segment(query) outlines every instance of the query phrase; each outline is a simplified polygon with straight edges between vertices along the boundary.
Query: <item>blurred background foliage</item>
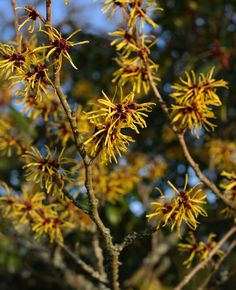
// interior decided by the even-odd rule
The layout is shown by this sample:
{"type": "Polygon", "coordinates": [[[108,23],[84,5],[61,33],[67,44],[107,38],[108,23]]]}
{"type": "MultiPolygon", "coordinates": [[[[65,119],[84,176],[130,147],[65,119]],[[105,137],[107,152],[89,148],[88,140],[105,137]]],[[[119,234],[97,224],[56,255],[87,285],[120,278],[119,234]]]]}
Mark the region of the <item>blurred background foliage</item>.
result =
{"type": "MultiPolygon", "coordinates": [[[[195,1],[189,0],[164,0],[158,2],[164,11],[158,14],[159,28],[152,33],[158,36],[158,41],[152,50],[154,61],[159,64],[159,75],[161,79],[159,90],[168,104],[170,104],[171,85],[186,71],[193,69],[197,72],[207,72],[211,66],[216,66],[215,75],[229,82],[229,90],[222,91],[221,98],[223,106],[218,109],[217,127],[214,133],[207,134],[203,131],[199,140],[189,133],[186,141],[193,155],[206,175],[218,184],[220,180],[219,173],[228,166],[224,156],[226,148],[223,144],[220,153],[214,151],[215,146],[211,140],[222,140],[233,143],[235,151],[236,123],[236,83],[235,79],[236,65],[236,0],[228,0],[195,1]]],[[[111,81],[113,72],[118,68],[113,59],[116,55],[114,48],[110,46],[111,38],[106,33],[113,30],[121,21],[118,17],[109,20],[101,13],[101,6],[98,2],[70,0],[70,5],[65,8],[63,0],[56,0],[54,4],[53,20],[66,34],[78,27],[82,28],[81,39],[88,39],[90,43],[72,51],[72,57],[79,68],[78,72],[66,63],[63,76],[63,88],[69,97],[72,107],[79,103],[83,106],[101,96],[101,89],[112,95],[115,89],[111,81]]],[[[104,223],[109,226],[117,241],[130,232],[144,230],[146,225],[145,213],[148,209],[147,204],[149,197],[154,198],[160,195],[153,187],[158,186],[164,190],[168,179],[181,187],[184,181],[184,174],[188,171],[191,186],[199,180],[185,162],[183,155],[172,132],[168,128],[165,117],[157,104],[147,121],[148,127],[135,136],[136,141],[131,147],[131,165],[144,155],[147,160],[155,160],[166,165],[159,175],[155,170],[151,173],[153,182],[144,178],[143,182],[144,186],[140,188],[134,187],[125,197],[114,203],[103,203],[101,213],[104,223]]],[[[97,289],[81,273],[76,264],[52,245],[45,247],[35,242],[30,234],[16,232],[5,220],[1,219],[0,228],[0,289],[20,290],[53,289],[97,289]]],[[[156,290],[161,289],[170,289],[180,281],[187,271],[182,264],[185,258],[177,249],[178,238],[176,233],[170,233],[169,229],[164,229],[161,234],[137,242],[122,253],[121,281],[124,289],[156,290]]],[[[12,93],[2,80],[0,84],[0,112],[9,111],[19,131],[32,135],[37,140],[37,144],[46,144],[45,135],[47,123],[40,122],[32,124],[28,118],[19,112],[19,106],[10,101],[12,93]]],[[[207,211],[209,216],[201,219],[201,224],[196,233],[197,238],[204,240],[210,232],[215,232],[218,240],[232,224],[232,220],[223,218],[219,213],[223,206],[210,191],[207,191],[208,197],[207,211]]],[[[13,156],[11,157],[0,157],[0,178],[19,191],[24,176],[20,162],[13,156]]],[[[223,269],[213,277],[209,289],[235,289],[236,277],[236,256],[233,252],[224,264],[223,269]]],[[[13,15],[10,9],[10,0],[2,0],[0,12],[0,36],[3,42],[14,37],[13,24],[13,15]]],[[[79,251],[92,263],[91,234],[78,232],[67,236],[67,244],[78,243],[79,251]]],[[[210,265],[196,277],[185,289],[197,289],[198,284],[211,270],[210,265]]],[[[19,6],[27,4],[34,5],[43,13],[44,1],[19,1],[19,6]]],[[[156,101],[151,91],[148,96],[139,95],[141,100],[156,101]]],[[[235,168],[236,156],[230,155],[231,166],[235,168]]],[[[157,171],[162,169],[157,166],[157,171]]]]}

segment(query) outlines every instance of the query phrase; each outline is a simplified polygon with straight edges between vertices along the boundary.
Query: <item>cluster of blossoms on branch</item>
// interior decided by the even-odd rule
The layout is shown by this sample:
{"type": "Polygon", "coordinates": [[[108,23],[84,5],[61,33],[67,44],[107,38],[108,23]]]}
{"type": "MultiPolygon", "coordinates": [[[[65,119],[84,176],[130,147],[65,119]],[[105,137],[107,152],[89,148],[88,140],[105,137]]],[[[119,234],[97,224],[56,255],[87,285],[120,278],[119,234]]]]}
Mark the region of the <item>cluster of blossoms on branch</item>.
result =
{"type": "Polygon", "coordinates": [[[213,78],[214,68],[212,68],[205,76],[203,73],[197,78],[193,70],[190,74],[186,72],[186,79],[180,78],[182,84],[175,84],[171,87],[175,90],[170,96],[175,100],[176,104],[172,105],[172,122],[177,124],[180,129],[189,129],[199,137],[199,131],[203,126],[207,131],[212,130],[217,126],[210,120],[216,118],[211,106],[221,106],[222,104],[220,98],[216,92],[216,89],[220,87],[227,87],[227,82],[223,80],[216,80],[213,78]]]}
{"type": "Polygon", "coordinates": [[[173,195],[169,196],[163,195],[163,193],[159,190],[161,194],[161,199],[165,199],[164,203],[160,201],[154,202],[153,201],[151,205],[155,207],[155,212],[147,214],[147,218],[152,218],[157,217],[159,220],[157,227],[159,228],[160,226],[164,227],[170,223],[172,231],[176,226],[180,237],[181,235],[181,226],[184,221],[193,231],[197,228],[198,223],[197,219],[199,215],[207,216],[207,212],[203,209],[203,205],[206,204],[206,196],[205,192],[201,189],[200,184],[198,184],[191,188],[187,190],[188,180],[188,175],[186,175],[184,187],[182,190],[176,188],[169,180],[168,183],[173,191],[173,195]]]}
{"type": "Polygon", "coordinates": [[[82,211],[75,207],[70,200],[66,198],[62,202],[57,202],[56,200],[49,202],[43,191],[38,191],[36,184],[28,184],[23,188],[22,195],[18,195],[4,183],[0,183],[0,188],[1,193],[0,202],[0,206],[4,217],[12,221],[13,224],[16,229],[21,230],[25,226],[30,226],[31,230],[33,231],[36,238],[49,239],[50,242],[62,243],[64,239],[62,235],[78,226],[77,220],[79,217],[81,222],[79,226],[84,224],[87,226],[91,226],[91,222],[82,211]]]}
{"type": "MultiPolygon", "coordinates": [[[[188,252],[190,255],[184,262],[183,264],[187,266],[188,269],[191,265],[194,259],[196,258],[201,261],[205,260],[209,255],[216,245],[217,244],[213,239],[217,236],[213,233],[211,233],[208,237],[206,242],[202,241],[198,242],[197,241],[193,233],[194,232],[190,232],[188,237],[186,239],[187,243],[180,243],[178,244],[180,251],[184,252],[188,252]]],[[[224,252],[219,249],[216,251],[216,255],[221,256],[224,252]]]]}

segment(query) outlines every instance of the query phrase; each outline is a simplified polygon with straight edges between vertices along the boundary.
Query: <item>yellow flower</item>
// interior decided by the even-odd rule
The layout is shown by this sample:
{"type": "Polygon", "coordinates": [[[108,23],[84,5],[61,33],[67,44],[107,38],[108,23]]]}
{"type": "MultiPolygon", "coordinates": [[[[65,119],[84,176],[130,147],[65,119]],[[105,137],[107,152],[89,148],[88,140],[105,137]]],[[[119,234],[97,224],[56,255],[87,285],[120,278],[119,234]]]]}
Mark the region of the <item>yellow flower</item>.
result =
{"type": "Polygon", "coordinates": [[[121,130],[122,129],[121,125],[114,126],[110,123],[104,124],[101,123],[96,125],[93,135],[83,143],[86,147],[87,152],[94,158],[99,152],[101,159],[101,161],[107,163],[108,161],[111,162],[113,158],[117,162],[116,153],[120,156],[127,151],[127,145],[132,142],[134,142],[133,138],[122,133],[121,130]]]}
{"type": "Polygon", "coordinates": [[[161,11],[164,9],[157,7],[157,4],[155,0],[131,0],[129,4],[130,9],[129,10],[129,20],[128,25],[131,27],[135,27],[136,23],[140,22],[142,28],[146,23],[147,23],[156,28],[159,26],[151,19],[149,15],[156,12],[157,11],[161,11]]]}
{"type": "Polygon", "coordinates": [[[37,98],[41,101],[43,97],[43,95],[47,95],[48,93],[48,89],[47,91],[48,86],[52,86],[53,85],[51,80],[48,74],[48,69],[47,65],[43,62],[43,60],[37,58],[36,55],[32,54],[31,57],[31,62],[28,61],[24,69],[20,68],[17,71],[14,75],[9,78],[12,80],[17,80],[13,83],[15,84],[19,83],[24,84],[24,89],[20,90],[19,90],[17,94],[23,94],[23,96],[26,96],[33,93],[36,99],[37,98]]]}
{"type": "Polygon", "coordinates": [[[63,61],[63,57],[67,59],[76,70],[77,68],[73,62],[69,53],[71,48],[78,45],[84,44],[90,42],[88,41],[74,42],[70,41],[70,39],[81,31],[82,30],[78,29],[71,34],[66,38],[62,36],[61,32],[59,32],[56,28],[49,26],[45,26],[50,28],[49,32],[44,30],[40,30],[43,32],[48,35],[52,43],[49,45],[47,45],[34,49],[34,52],[42,50],[49,49],[49,51],[46,56],[46,60],[47,59],[52,55],[54,55],[56,61],[59,65],[59,69],[61,68],[63,61]]]}
{"type": "Polygon", "coordinates": [[[28,28],[28,31],[31,33],[33,33],[35,28],[35,23],[37,19],[37,21],[40,29],[41,27],[41,22],[40,15],[37,11],[33,6],[27,6],[25,7],[17,7],[17,9],[24,9],[28,14],[25,20],[19,25],[18,30],[19,30],[29,22],[30,22],[30,24],[28,28]]]}
{"type": "Polygon", "coordinates": [[[139,133],[137,125],[138,125],[142,128],[146,128],[146,123],[143,117],[149,117],[145,112],[151,112],[152,106],[156,104],[150,102],[146,103],[137,104],[134,100],[134,93],[132,92],[124,96],[122,88],[120,88],[120,102],[115,103],[113,98],[112,102],[107,95],[103,92],[104,99],[98,99],[98,104],[99,109],[88,113],[90,121],[96,123],[96,119],[104,117],[106,122],[110,122],[112,125],[110,126],[116,126],[116,124],[121,123],[123,127],[128,127],[134,130],[139,133]]]}
{"type": "Polygon", "coordinates": [[[194,71],[191,71],[191,74],[185,71],[186,79],[180,78],[181,84],[175,84],[171,87],[175,90],[171,95],[177,102],[178,104],[182,104],[190,100],[195,98],[200,95],[203,99],[206,104],[209,105],[219,106],[222,104],[220,98],[216,92],[216,88],[222,87],[227,88],[227,82],[223,80],[216,80],[213,78],[214,70],[213,66],[205,76],[202,72],[197,79],[194,71]]]}
{"type": "MultiPolygon", "coordinates": [[[[126,85],[128,83],[132,85],[132,88],[134,92],[139,93],[143,90],[146,95],[150,89],[150,85],[148,75],[147,68],[144,60],[138,56],[133,58],[128,59],[128,58],[122,56],[120,57],[115,59],[116,61],[120,67],[114,74],[113,82],[117,82],[118,80],[118,84],[122,87],[126,85]]],[[[156,75],[157,69],[158,69],[158,65],[157,65],[149,59],[148,62],[150,63],[149,65],[149,69],[155,84],[160,80],[156,75]]]]}
{"type": "Polygon", "coordinates": [[[171,223],[171,231],[176,227],[180,236],[181,235],[180,230],[182,222],[185,222],[191,229],[195,230],[198,224],[197,217],[200,215],[207,216],[207,214],[201,206],[206,203],[206,196],[202,189],[200,188],[200,184],[198,184],[188,190],[187,191],[188,175],[186,174],[185,180],[185,184],[183,190],[178,190],[169,180],[168,183],[173,190],[174,191],[174,195],[170,197],[168,196],[164,196],[162,192],[160,191],[162,199],[168,199],[170,200],[164,203],[160,202],[154,202],[150,204],[155,207],[155,211],[147,215],[148,218],[158,217],[160,220],[157,226],[158,228],[162,225],[163,227],[170,223],[171,223]]]}
{"type": "Polygon", "coordinates": [[[27,50],[23,52],[15,47],[14,45],[0,44],[0,56],[1,54],[0,62],[1,76],[6,79],[10,78],[9,77],[14,71],[16,69],[24,67],[27,55],[27,50]]]}
{"type": "Polygon", "coordinates": [[[40,151],[36,147],[31,147],[31,151],[26,151],[23,157],[26,159],[26,165],[22,168],[26,168],[26,179],[40,184],[41,188],[43,189],[45,188],[47,193],[61,193],[61,191],[64,186],[64,182],[67,178],[67,170],[63,169],[61,165],[66,164],[71,161],[63,156],[64,148],[57,157],[56,152],[52,154],[49,148],[45,145],[46,153],[42,155],[40,151]]]}
{"type": "Polygon", "coordinates": [[[45,194],[42,192],[38,192],[34,193],[23,190],[23,194],[21,195],[19,200],[15,205],[14,211],[15,219],[15,225],[17,226],[21,224],[26,224],[30,222],[34,219],[36,213],[39,209],[43,207],[42,201],[45,199],[45,194]]]}
{"type": "Polygon", "coordinates": [[[74,227],[74,225],[68,221],[67,221],[66,217],[66,213],[59,214],[54,208],[56,206],[50,205],[52,206],[44,206],[44,208],[38,212],[33,221],[33,224],[32,229],[35,233],[35,238],[37,239],[45,235],[49,237],[51,243],[56,242],[63,243],[64,240],[62,231],[63,232],[65,230],[70,229],[74,227]]]}
{"type": "Polygon", "coordinates": [[[214,67],[205,75],[201,73],[197,80],[194,72],[191,70],[191,75],[186,72],[186,76],[187,80],[180,78],[182,84],[175,84],[171,87],[175,90],[170,96],[175,99],[176,103],[175,105],[172,105],[172,112],[171,114],[172,122],[178,124],[176,125],[183,129],[187,128],[191,129],[196,136],[199,137],[199,129],[203,126],[207,131],[212,130],[217,126],[208,119],[214,119],[215,115],[212,110],[211,106],[220,106],[221,102],[219,97],[216,92],[216,88],[221,87],[227,87],[227,83],[223,80],[216,81],[213,77],[214,67]]]}
{"type": "Polygon", "coordinates": [[[139,133],[137,125],[142,128],[146,127],[146,123],[143,117],[147,117],[146,112],[151,112],[151,107],[155,103],[147,103],[139,104],[134,101],[134,94],[133,92],[125,96],[123,94],[122,88],[120,91],[120,102],[114,104],[114,97],[112,102],[103,91],[104,99],[99,99],[98,102],[99,110],[94,110],[88,113],[88,118],[95,127],[93,135],[85,141],[85,145],[91,144],[87,149],[90,154],[94,157],[99,151],[103,161],[114,159],[117,162],[115,155],[117,152],[121,157],[121,153],[126,151],[126,145],[135,141],[129,136],[123,134],[122,129],[126,128],[130,128],[139,133]]]}
{"type": "Polygon", "coordinates": [[[189,128],[192,132],[194,134],[198,137],[199,137],[199,130],[203,127],[208,131],[216,129],[214,128],[217,126],[208,119],[215,119],[215,115],[211,108],[208,107],[200,95],[199,95],[195,97],[196,98],[185,102],[185,103],[177,105],[172,105],[172,109],[171,118],[173,123],[177,124],[178,127],[183,129],[184,128],[189,128]]]}
{"type": "Polygon", "coordinates": [[[110,16],[113,16],[116,11],[120,9],[127,9],[128,6],[127,5],[129,4],[130,0],[105,0],[104,4],[104,8],[102,9],[103,13],[109,13],[110,16]]]}
{"type": "MultiPolygon", "coordinates": [[[[180,251],[185,252],[189,252],[190,254],[189,258],[184,261],[183,265],[184,265],[188,268],[190,267],[194,259],[195,258],[196,258],[202,261],[208,258],[208,257],[212,250],[216,245],[216,242],[212,239],[217,236],[213,233],[211,233],[208,237],[206,243],[202,241],[198,242],[197,242],[195,237],[194,236],[193,232],[190,232],[189,237],[186,239],[188,243],[182,243],[178,244],[180,251]]],[[[215,254],[219,256],[223,254],[223,250],[218,249],[215,254]]]]}

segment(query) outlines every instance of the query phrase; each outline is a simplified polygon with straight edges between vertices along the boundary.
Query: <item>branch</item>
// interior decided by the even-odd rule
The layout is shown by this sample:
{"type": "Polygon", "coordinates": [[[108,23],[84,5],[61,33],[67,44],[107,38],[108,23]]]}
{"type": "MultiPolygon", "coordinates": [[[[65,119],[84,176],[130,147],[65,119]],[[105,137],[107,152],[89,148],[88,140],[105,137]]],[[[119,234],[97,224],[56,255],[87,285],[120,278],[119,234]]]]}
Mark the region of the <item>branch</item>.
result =
{"type": "Polygon", "coordinates": [[[186,159],[193,169],[201,181],[209,188],[227,205],[231,207],[232,207],[232,203],[222,194],[221,194],[220,190],[216,187],[214,183],[209,180],[201,171],[198,164],[195,162],[190,153],[186,144],[183,134],[177,133],[176,135],[178,139],[180,145],[183,151],[184,155],[186,159]]]}
{"type": "Polygon", "coordinates": [[[107,286],[108,284],[108,283],[107,279],[103,276],[102,276],[89,265],[85,262],[73,252],[65,245],[61,244],[59,244],[60,247],[64,249],[67,253],[81,268],[84,272],[85,272],[97,282],[107,286]]]}
{"type": "Polygon", "coordinates": [[[193,169],[203,184],[212,190],[216,195],[219,198],[227,205],[231,207],[232,207],[232,205],[230,201],[226,198],[225,197],[215,185],[215,184],[208,179],[202,172],[199,167],[199,165],[195,162],[190,153],[186,144],[184,137],[184,132],[180,133],[177,128],[171,121],[170,115],[166,104],[159,92],[153,80],[153,79],[152,75],[150,71],[148,62],[146,60],[146,67],[150,84],[154,93],[158,100],[162,109],[166,116],[168,120],[169,125],[175,134],[178,140],[185,157],[187,161],[193,169]]]}
{"type": "Polygon", "coordinates": [[[16,4],[15,0],[11,0],[11,4],[14,15],[14,24],[15,28],[16,40],[17,44],[19,41],[19,35],[18,26],[19,26],[17,13],[16,10],[16,4]]]}
{"type": "Polygon", "coordinates": [[[104,268],[104,258],[102,250],[99,243],[99,240],[96,234],[94,234],[93,239],[93,245],[94,251],[97,261],[97,267],[98,271],[100,274],[101,275],[105,277],[107,276],[104,268]]]}
{"type": "Polygon", "coordinates": [[[150,236],[157,231],[157,230],[156,226],[155,228],[147,229],[142,232],[134,232],[126,236],[121,244],[119,244],[119,247],[120,251],[121,251],[128,246],[136,241],[150,236]]]}
{"type": "Polygon", "coordinates": [[[86,164],[85,169],[85,184],[89,201],[90,209],[92,218],[104,240],[109,256],[109,280],[111,285],[110,285],[113,290],[118,290],[120,289],[118,280],[119,276],[119,256],[120,252],[118,246],[113,244],[112,237],[109,228],[105,227],[99,215],[98,208],[98,200],[95,195],[93,190],[92,177],[92,164],[86,164]]]}
{"type": "Polygon", "coordinates": [[[46,25],[47,23],[50,27],[52,24],[52,0],[46,0],[46,25]]]}
{"type": "Polygon", "coordinates": [[[173,289],[175,290],[180,290],[187,284],[188,284],[191,279],[202,269],[203,269],[212,258],[217,251],[236,231],[236,226],[235,226],[231,228],[223,237],[212,250],[207,258],[201,262],[189,272],[179,284],[178,286],[173,289]]]}
{"type": "Polygon", "coordinates": [[[67,190],[63,189],[62,191],[65,196],[78,208],[84,212],[82,213],[84,213],[90,216],[91,218],[91,215],[88,209],[87,209],[82,205],[75,199],[74,198],[67,190]]]}
{"type": "Polygon", "coordinates": [[[78,151],[85,162],[88,163],[90,162],[90,158],[87,156],[83,145],[83,141],[79,133],[78,128],[78,127],[75,115],[72,111],[65,95],[61,88],[60,79],[60,72],[56,67],[55,77],[53,85],[57,95],[64,110],[67,116],[71,129],[73,133],[75,144],[78,151]]]}

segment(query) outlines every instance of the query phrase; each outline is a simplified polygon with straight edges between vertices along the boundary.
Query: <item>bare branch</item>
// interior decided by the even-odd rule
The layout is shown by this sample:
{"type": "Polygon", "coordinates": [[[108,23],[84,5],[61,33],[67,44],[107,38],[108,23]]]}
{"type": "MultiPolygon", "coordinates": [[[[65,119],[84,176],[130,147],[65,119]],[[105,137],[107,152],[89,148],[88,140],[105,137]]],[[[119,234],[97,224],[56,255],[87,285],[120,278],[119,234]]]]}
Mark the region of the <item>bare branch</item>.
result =
{"type": "Polygon", "coordinates": [[[100,246],[99,240],[96,234],[94,234],[93,239],[93,245],[94,251],[97,261],[97,267],[98,271],[101,275],[105,277],[107,276],[104,268],[104,259],[103,252],[100,246]]]}
{"type": "Polygon", "coordinates": [[[73,252],[65,245],[61,244],[59,244],[60,247],[64,249],[67,253],[81,268],[84,271],[91,277],[96,281],[99,283],[101,283],[107,286],[108,282],[106,278],[99,273],[93,269],[93,267],[89,265],[85,262],[78,256],[73,252]]]}
{"type": "Polygon", "coordinates": [[[18,16],[16,10],[16,4],[15,0],[11,0],[11,4],[14,15],[14,24],[15,28],[16,40],[17,44],[19,41],[19,32],[18,27],[19,25],[18,20],[18,16]]]}

